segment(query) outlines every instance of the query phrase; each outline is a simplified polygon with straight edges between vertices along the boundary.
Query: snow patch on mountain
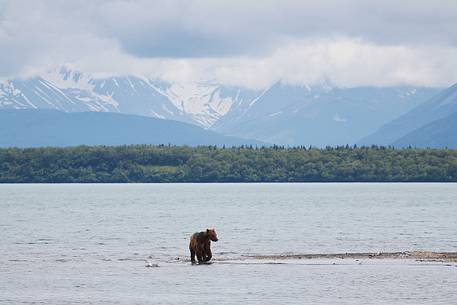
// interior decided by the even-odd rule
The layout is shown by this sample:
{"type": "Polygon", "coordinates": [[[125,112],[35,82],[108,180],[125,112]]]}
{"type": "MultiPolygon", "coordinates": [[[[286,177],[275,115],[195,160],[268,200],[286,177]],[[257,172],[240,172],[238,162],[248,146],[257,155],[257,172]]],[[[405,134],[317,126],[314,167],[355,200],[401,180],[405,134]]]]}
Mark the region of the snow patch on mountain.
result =
{"type": "Polygon", "coordinates": [[[93,81],[92,77],[81,72],[77,70],[72,69],[67,66],[61,66],[63,67],[54,68],[47,71],[39,76],[46,80],[55,87],[61,89],[66,89],[70,88],[84,90],[93,90],[94,86],[92,83],[93,81]]]}
{"type": "Polygon", "coordinates": [[[172,83],[165,87],[163,86],[155,86],[156,89],[170,100],[176,108],[183,112],[188,114],[200,125],[206,128],[211,127],[217,120],[228,112],[234,103],[234,99],[230,97],[221,97],[220,93],[221,85],[212,83],[206,83],[198,82],[196,83],[172,83]]]}
{"type": "Polygon", "coordinates": [[[272,117],[282,114],[282,111],[277,111],[279,112],[276,112],[269,114],[269,117],[272,117]]]}
{"type": "Polygon", "coordinates": [[[347,119],[341,116],[337,113],[335,113],[333,117],[333,119],[334,121],[339,123],[343,123],[347,122],[347,119]]]}

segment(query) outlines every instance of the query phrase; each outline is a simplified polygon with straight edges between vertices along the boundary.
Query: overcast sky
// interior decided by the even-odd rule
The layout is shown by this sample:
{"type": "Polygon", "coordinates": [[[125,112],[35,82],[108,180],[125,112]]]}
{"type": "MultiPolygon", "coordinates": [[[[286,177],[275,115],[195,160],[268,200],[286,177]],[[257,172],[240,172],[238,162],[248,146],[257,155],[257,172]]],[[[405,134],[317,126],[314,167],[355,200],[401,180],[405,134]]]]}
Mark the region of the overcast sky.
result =
{"type": "Polygon", "coordinates": [[[260,88],[278,80],[300,84],[312,84],[326,79],[338,86],[374,85],[379,86],[407,84],[433,86],[447,86],[457,82],[457,0],[320,0],[316,1],[270,0],[160,0],[120,0],[116,1],[96,0],[80,1],[0,0],[0,78],[32,75],[63,64],[70,64],[85,72],[100,76],[130,74],[138,74],[180,81],[213,80],[228,84],[260,88]]]}

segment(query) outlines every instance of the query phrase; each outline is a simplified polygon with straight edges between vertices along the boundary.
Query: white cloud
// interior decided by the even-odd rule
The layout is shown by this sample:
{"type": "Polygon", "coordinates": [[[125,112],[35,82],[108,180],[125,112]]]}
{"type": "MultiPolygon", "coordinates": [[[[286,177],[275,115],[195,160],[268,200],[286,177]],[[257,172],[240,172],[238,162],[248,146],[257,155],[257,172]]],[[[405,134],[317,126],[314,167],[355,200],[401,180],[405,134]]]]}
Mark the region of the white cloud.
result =
{"type": "Polygon", "coordinates": [[[207,73],[221,82],[236,85],[247,85],[251,87],[261,88],[279,80],[295,84],[311,84],[326,80],[343,87],[348,87],[364,85],[385,86],[409,84],[431,86],[445,86],[449,85],[457,80],[457,62],[454,55],[457,51],[456,47],[436,48],[428,47],[414,48],[410,47],[377,45],[365,42],[359,39],[341,38],[306,41],[293,41],[286,45],[280,47],[271,54],[263,57],[245,57],[194,62],[188,59],[189,66],[199,75],[207,73]]]}
{"type": "Polygon", "coordinates": [[[65,63],[71,63],[85,71],[101,76],[117,74],[143,74],[173,80],[187,81],[199,79],[214,79],[224,83],[260,88],[280,79],[292,83],[312,83],[327,79],[340,86],[413,84],[418,85],[445,86],[457,81],[457,4],[454,0],[426,1],[417,0],[391,1],[332,0],[310,1],[287,0],[243,1],[182,0],[152,1],[141,0],[47,1],[0,0],[0,77],[13,77],[32,74],[65,63]]]}

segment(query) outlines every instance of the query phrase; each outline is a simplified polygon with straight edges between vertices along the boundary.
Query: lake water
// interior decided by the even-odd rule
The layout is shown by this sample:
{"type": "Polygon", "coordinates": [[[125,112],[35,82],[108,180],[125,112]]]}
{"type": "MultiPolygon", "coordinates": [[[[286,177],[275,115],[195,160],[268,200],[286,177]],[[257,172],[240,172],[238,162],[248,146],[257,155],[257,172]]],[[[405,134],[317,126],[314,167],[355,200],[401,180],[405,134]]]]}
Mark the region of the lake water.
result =
{"type": "Polygon", "coordinates": [[[416,262],[412,260],[292,260],[271,261],[248,259],[248,255],[426,250],[433,251],[457,251],[457,184],[137,184],[103,185],[0,185],[0,304],[289,304],[455,304],[457,297],[457,264],[416,262]],[[212,244],[214,263],[206,266],[190,266],[187,241],[191,233],[215,226],[220,241],[212,244]],[[146,263],[158,264],[158,268],[145,268],[146,263]]]}

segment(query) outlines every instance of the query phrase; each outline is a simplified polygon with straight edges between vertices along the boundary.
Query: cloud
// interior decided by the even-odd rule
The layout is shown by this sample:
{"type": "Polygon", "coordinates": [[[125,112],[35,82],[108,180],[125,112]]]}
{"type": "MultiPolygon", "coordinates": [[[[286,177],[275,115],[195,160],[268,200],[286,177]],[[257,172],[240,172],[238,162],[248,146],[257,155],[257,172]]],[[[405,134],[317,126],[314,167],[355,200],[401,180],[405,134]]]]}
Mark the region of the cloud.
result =
{"type": "Polygon", "coordinates": [[[164,78],[169,80],[192,81],[200,79],[212,79],[229,84],[260,88],[278,80],[298,84],[318,82],[326,78],[339,86],[373,85],[380,86],[402,84],[445,86],[457,81],[457,3],[453,0],[445,1],[407,0],[401,1],[323,0],[319,1],[279,0],[250,1],[174,0],[160,1],[140,0],[46,1],[0,0],[0,77],[13,77],[33,74],[63,63],[71,63],[83,70],[100,76],[124,74],[142,74],[164,78]]]}
{"type": "MultiPolygon", "coordinates": [[[[197,75],[209,75],[223,83],[254,88],[261,88],[279,80],[293,84],[311,84],[327,81],[342,87],[349,87],[365,85],[370,86],[414,85],[439,86],[447,85],[457,80],[457,62],[454,58],[457,51],[455,47],[438,48],[430,47],[415,48],[400,46],[382,46],[366,42],[362,40],[343,37],[328,39],[293,41],[279,48],[267,56],[201,60],[187,60],[187,71],[192,71],[197,75]]],[[[166,76],[171,79],[180,77],[170,70],[166,76]]]]}
{"type": "Polygon", "coordinates": [[[145,57],[196,57],[254,55],[274,49],[285,39],[298,39],[343,36],[356,37],[372,43],[384,45],[423,45],[430,44],[457,45],[457,5],[455,1],[404,0],[400,2],[389,0],[378,1],[346,0],[295,1],[291,0],[274,1],[268,0],[261,1],[193,0],[183,1],[169,0],[165,1],[117,1],[107,3],[102,18],[105,30],[118,38],[122,47],[129,53],[145,57]]]}

